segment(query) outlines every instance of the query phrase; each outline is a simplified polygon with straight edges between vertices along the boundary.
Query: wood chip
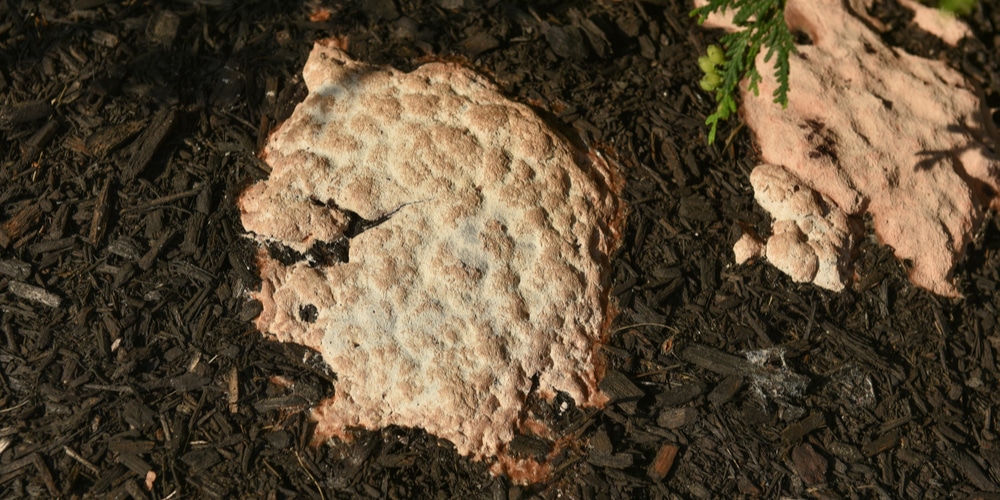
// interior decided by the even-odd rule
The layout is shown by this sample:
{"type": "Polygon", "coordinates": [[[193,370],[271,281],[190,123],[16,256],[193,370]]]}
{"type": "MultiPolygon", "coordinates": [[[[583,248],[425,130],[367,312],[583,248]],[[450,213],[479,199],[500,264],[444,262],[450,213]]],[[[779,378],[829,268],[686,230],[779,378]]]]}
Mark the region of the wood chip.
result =
{"type": "Polygon", "coordinates": [[[540,459],[548,455],[552,450],[552,445],[548,442],[542,439],[532,436],[520,435],[516,435],[509,444],[509,448],[512,454],[516,456],[531,457],[540,459]]]}
{"type": "Polygon", "coordinates": [[[160,253],[169,241],[175,234],[174,230],[168,230],[159,236],[156,240],[152,242],[149,249],[139,262],[139,266],[142,270],[146,270],[150,269],[160,253]]]}
{"type": "Polygon", "coordinates": [[[62,303],[62,299],[58,296],[42,288],[24,283],[15,281],[10,283],[8,287],[11,293],[20,298],[45,305],[53,308],[57,307],[62,303]]]}
{"type": "Polygon", "coordinates": [[[132,453],[121,453],[118,458],[119,463],[126,466],[130,470],[141,477],[145,477],[148,472],[152,470],[152,467],[144,460],[138,456],[132,453]]]}
{"type": "Polygon", "coordinates": [[[899,444],[899,432],[897,428],[880,436],[862,447],[862,452],[864,456],[869,457],[873,456],[893,448],[899,444]]]}
{"type": "Polygon", "coordinates": [[[705,369],[724,375],[742,375],[756,371],[755,367],[745,359],[710,347],[698,344],[691,344],[678,354],[683,360],[705,369]]]}
{"type": "Polygon", "coordinates": [[[108,3],[113,0],[73,0],[71,3],[73,10],[84,10],[94,8],[108,3]]]}
{"type": "Polygon", "coordinates": [[[55,120],[50,120],[36,131],[25,143],[21,145],[21,155],[22,161],[33,161],[37,158],[39,154],[49,143],[55,136],[59,126],[59,122],[55,120]]]}
{"type": "Polygon", "coordinates": [[[122,257],[129,260],[138,260],[142,255],[142,251],[139,245],[134,239],[127,237],[119,237],[107,245],[107,251],[112,254],[122,257]]]}
{"type": "Polygon", "coordinates": [[[181,456],[181,461],[189,465],[192,469],[199,470],[204,470],[209,468],[220,462],[223,458],[213,448],[203,448],[190,451],[181,456]]]}
{"type": "Polygon", "coordinates": [[[647,471],[648,475],[656,481],[661,481],[667,476],[672,469],[679,451],[679,446],[672,444],[664,444],[659,450],[656,456],[647,471]]]}
{"type": "Polygon", "coordinates": [[[136,120],[104,127],[96,131],[88,137],[84,142],[84,151],[80,151],[98,158],[103,158],[139,133],[146,125],[143,121],[136,120]]]}
{"type": "Polygon", "coordinates": [[[675,407],[683,405],[697,398],[703,394],[706,387],[701,381],[694,381],[665,391],[656,396],[656,401],[658,406],[671,407],[675,407]]]}
{"type": "Polygon", "coordinates": [[[182,253],[199,255],[199,250],[202,246],[201,241],[201,236],[206,216],[202,213],[196,211],[191,217],[185,229],[183,241],[180,246],[182,253]]]}
{"type": "Polygon", "coordinates": [[[170,385],[179,392],[189,392],[204,387],[210,380],[194,372],[188,372],[180,376],[170,379],[170,385]]]}
{"type": "Polygon", "coordinates": [[[825,482],[825,477],[828,465],[827,459],[817,452],[813,446],[808,443],[803,443],[793,448],[791,455],[792,460],[795,471],[804,482],[809,485],[815,485],[825,482]]]}
{"type": "Polygon", "coordinates": [[[725,378],[713,388],[711,392],[708,394],[707,399],[710,403],[717,404],[722,404],[730,400],[742,389],[744,382],[743,377],[736,375],[730,375],[725,378]]]}
{"type": "Polygon", "coordinates": [[[51,240],[45,240],[34,243],[28,246],[28,250],[34,258],[44,254],[54,252],[60,252],[71,249],[76,245],[77,241],[76,236],[71,236],[69,237],[51,240]]]}
{"type": "Polygon", "coordinates": [[[17,125],[34,121],[47,117],[54,111],[53,107],[45,100],[33,100],[0,107],[0,129],[8,129],[17,125]]]}
{"type": "Polygon", "coordinates": [[[487,32],[479,32],[474,35],[466,39],[459,43],[459,48],[465,55],[471,59],[475,58],[479,55],[490,50],[497,48],[501,43],[487,32]]]}
{"type": "Polygon", "coordinates": [[[239,380],[237,367],[231,367],[227,375],[228,397],[228,408],[230,412],[234,414],[238,412],[239,408],[238,404],[239,400],[239,380]]]}
{"type": "Polygon", "coordinates": [[[52,473],[41,454],[37,453],[33,453],[31,456],[32,462],[39,476],[42,480],[52,497],[57,497],[62,495],[56,484],[52,473]]]}
{"type": "Polygon", "coordinates": [[[124,184],[128,184],[137,176],[143,172],[172,128],[176,120],[176,112],[169,108],[163,108],[153,116],[148,127],[125,151],[126,164],[122,171],[122,179],[124,184]]]}
{"type": "Polygon", "coordinates": [[[633,456],[628,453],[614,453],[616,454],[604,455],[590,455],[587,460],[590,464],[601,467],[616,469],[624,469],[632,466],[634,462],[633,456]]]}
{"type": "Polygon", "coordinates": [[[90,243],[95,246],[99,245],[107,231],[111,213],[113,209],[110,205],[111,199],[111,191],[113,183],[113,176],[108,176],[105,181],[98,195],[92,215],[89,236],[90,243]]]}
{"type": "Polygon", "coordinates": [[[645,395],[644,391],[631,382],[625,375],[616,370],[609,369],[599,385],[600,389],[609,395],[615,401],[627,400],[639,398],[645,395]]]}
{"type": "Polygon", "coordinates": [[[969,481],[977,488],[981,490],[992,491],[1000,490],[998,486],[970,455],[964,451],[953,450],[952,457],[959,466],[962,472],[969,481]]]}
{"type": "Polygon", "coordinates": [[[63,447],[65,453],[72,458],[82,465],[95,477],[100,476],[100,470],[91,462],[81,455],[76,452],[68,446],[63,447]]]}
{"type": "Polygon", "coordinates": [[[698,410],[692,407],[685,407],[681,408],[673,408],[667,409],[661,412],[657,419],[657,425],[669,429],[677,429],[694,422],[698,416],[698,410]]]}
{"type": "Polygon", "coordinates": [[[113,452],[124,454],[138,454],[147,453],[155,448],[155,443],[147,440],[138,440],[120,439],[116,438],[109,441],[108,444],[108,449],[113,452]]]}
{"type": "Polygon", "coordinates": [[[9,220],[0,225],[0,247],[4,247],[3,241],[16,241],[29,232],[36,228],[41,219],[42,211],[37,203],[28,203],[20,207],[9,220]]]}
{"type": "Polygon", "coordinates": [[[825,426],[825,420],[823,415],[819,413],[813,413],[805,418],[786,427],[782,432],[782,437],[784,441],[790,443],[799,441],[805,436],[812,432],[825,426]]]}
{"type": "Polygon", "coordinates": [[[5,275],[15,280],[25,280],[29,278],[31,274],[31,268],[30,264],[17,260],[0,260],[0,275],[5,275]]]}

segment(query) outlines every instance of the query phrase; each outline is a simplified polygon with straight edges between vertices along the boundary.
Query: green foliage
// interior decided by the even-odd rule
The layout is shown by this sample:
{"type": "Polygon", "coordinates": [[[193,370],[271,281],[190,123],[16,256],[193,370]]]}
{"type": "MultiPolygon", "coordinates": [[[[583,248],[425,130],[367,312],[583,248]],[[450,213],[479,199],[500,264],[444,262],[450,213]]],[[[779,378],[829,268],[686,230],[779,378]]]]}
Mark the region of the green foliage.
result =
{"type": "Polygon", "coordinates": [[[970,15],[977,5],[977,0],[940,0],[938,3],[938,8],[947,13],[954,15],[970,15]]]}
{"type": "Polygon", "coordinates": [[[698,62],[699,66],[705,74],[700,83],[701,88],[708,92],[716,90],[721,83],[722,79],[717,70],[717,66],[724,64],[726,61],[723,50],[718,45],[710,45],[707,50],[707,55],[698,58],[698,62]]]}
{"type": "Polygon", "coordinates": [[[715,91],[717,110],[707,118],[706,123],[710,128],[708,140],[709,144],[714,142],[719,121],[729,118],[736,110],[736,90],[741,79],[747,78],[750,90],[758,94],[758,86],[761,76],[756,66],[756,58],[763,48],[767,50],[764,61],[769,62],[773,58],[778,87],[773,94],[775,102],[786,107],[789,76],[788,56],[795,51],[794,39],[784,20],[785,0],[709,0],[709,4],[691,11],[691,17],[697,17],[699,23],[704,22],[708,15],[715,12],[735,11],[733,22],[740,30],[725,35],[720,39],[726,54],[719,53],[713,57],[713,48],[709,48],[707,55],[699,59],[699,65],[706,74],[700,83],[705,91],[715,91]]]}

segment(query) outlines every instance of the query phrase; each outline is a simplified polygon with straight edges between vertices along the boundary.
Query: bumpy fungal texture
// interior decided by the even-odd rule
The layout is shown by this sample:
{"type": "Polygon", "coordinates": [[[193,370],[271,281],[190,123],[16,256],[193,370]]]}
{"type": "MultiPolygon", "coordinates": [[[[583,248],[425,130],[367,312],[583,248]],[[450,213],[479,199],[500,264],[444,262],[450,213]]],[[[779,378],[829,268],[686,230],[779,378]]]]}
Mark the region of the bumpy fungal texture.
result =
{"type": "MultiPolygon", "coordinates": [[[[528,107],[505,100],[491,82],[456,64],[431,63],[407,73],[352,61],[345,53],[321,42],[314,47],[303,72],[309,95],[271,137],[264,154],[273,171],[268,179],[248,188],[240,200],[243,223],[259,240],[305,251],[318,242],[335,240],[346,233],[352,213],[368,221],[382,222],[350,238],[348,262],[315,266],[303,261],[285,266],[262,251],[259,258],[263,286],[255,296],[264,305],[256,327],[280,340],[299,343],[318,350],[336,374],[335,396],[314,409],[318,437],[346,437],[349,428],[418,427],[454,443],[459,453],[479,458],[500,456],[524,420],[524,403],[536,376],[540,392],[565,391],[580,405],[602,405],[606,398],[596,387],[601,372],[596,350],[613,316],[608,287],[609,257],[618,244],[623,208],[618,198],[620,179],[603,159],[576,148],[542,122],[528,107]]],[[[496,463],[519,465],[507,458],[496,463]]]]}
{"type": "MultiPolygon", "coordinates": [[[[927,33],[937,37],[950,46],[956,46],[962,39],[973,35],[970,27],[955,14],[946,12],[941,9],[929,7],[918,0],[898,0],[899,6],[913,11],[912,25],[927,33]]],[[[869,14],[876,0],[846,0],[853,14],[858,16],[877,32],[884,32],[890,29],[877,18],[869,14]]]]}
{"type": "Polygon", "coordinates": [[[750,180],[755,192],[755,200],[775,218],[771,235],[766,244],[765,255],[769,261],[797,282],[812,282],[821,287],[838,291],[842,289],[845,280],[844,269],[850,257],[846,250],[852,246],[851,228],[847,215],[833,204],[831,200],[811,189],[787,170],[777,165],[760,165],[753,170],[750,180]]]}
{"type": "MultiPolygon", "coordinates": [[[[772,102],[777,83],[762,56],[757,62],[764,77],[757,96],[744,89],[742,113],[760,146],[770,188],[781,190],[798,185],[816,193],[815,199],[857,220],[865,213],[870,213],[879,241],[892,247],[899,260],[911,263],[908,276],[917,285],[945,296],[958,296],[952,272],[989,206],[1000,207],[1000,161],[987,144],[996,144],[997,134],[989,117],[984,114],[976,90],[944,62],[924,59],[885,45],[865,24],[847,12],[841,0],[788,0],[785,17],[791,28],[808,35],[813,44],[798,46],[798,53],[790,57],[790,89],[787,110],[772,102]],[[775,168],[787,170],[790,176],[774,176],[775,168]]],[[[782,204],[763,205],[775,217],[775,232],[786,252],[768,243],[766,257],[786,269],[800,269],[794,279],[806,279],[813,258],[823,260],[817,248],[832,248],[841,255],[849,254],[855,238],[845,238],[834,223],[825,237],[819,231],[808,236],[809,245],[794,244],[785,221],[789,220],[782,204]],[[793,266],[791,261],[805,259],[804,267],[793,266]]],[[[829,274],[815,273],[817,285],[837,290],[851,277],[849,266],[840,273],[840,280],[831,280],[829,274]]],[[[707,24],[733,29],[720,17],[711,17],[707,24]]]]}
{"type": "Polygon", "coordinates": [[[900,5],[914,11],[914,17],[911,22],[921,29],[940,38],[950,46],[957,46],[962,39],[974,35],[967,24],[959,20],[955,14],[946,13],[940,9],[928,7],[915,0],[899,0],[900,5]]]}

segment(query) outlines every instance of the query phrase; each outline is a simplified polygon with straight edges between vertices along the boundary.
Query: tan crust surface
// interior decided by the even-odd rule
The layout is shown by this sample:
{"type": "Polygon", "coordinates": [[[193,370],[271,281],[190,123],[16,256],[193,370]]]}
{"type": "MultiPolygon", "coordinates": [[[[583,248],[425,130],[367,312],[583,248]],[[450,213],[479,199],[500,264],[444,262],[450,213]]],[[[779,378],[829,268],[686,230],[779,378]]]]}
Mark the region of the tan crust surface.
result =
{"type": "Polygon", "coordinates": [[[937,8],[932,8],[922,4],[915,0],[899,0],[900,5],[913,11],[914,15],[912,22],[921,29],[940,38],[950,46],[957,46],[962,39],[974,35],[967,24],[958,19],[956,15],[946,13],[937,8]]]}
{"type": "Polygon", "coordinates": [[[457,64],[429,63],[409,73],[352,61],[345,53],[321,42],[315,46],[303,72],[310,94],[270,139],[265,156],[273,171],[268,179],[249,188],[240,200],[244,225],[261,241],[276,242],[303,252],[316,242],[336,240],[346,228],[348,210],[368,220],[386,220],[350,239],[349,262],[317,268],[303,262],[285,266],[260,252],[262,291],[254,295],[265,307],[256,324],[262,332],[318,350],[337,375],[336,396],[314,408],[318,437],[345,436],[349,428],[418,427],[454,443],[459,453],[479,458],[500,456],[521,423],[524,401],[536,376],[540,391],[565,391],[580,405],[601,405],[607,398],[596,388],[600,373],[596,350],[613,316],[608,289],[609,257],[618,244],[623,208],[617,196],[621,184],[616,173],[598,156],[577,150],[525,106],[504,99],[492,83],[457,64]],[[317,309],[315,322],[306,321],[300,311],[310,305],[317,309]]]}
{"type": "MultiPolygon", "coordinates": [[[[825,216],[810,218],[824,223],[832,231],[804,231],[801,204],[807,197],[787,197],[765,204],[770,195],[757,191],[765,184],[775,193],[802,187],[818,205],[829,205],[831,215],[838,211],[859,221],[866,212],[871,215],[877,237],[902,261],[912,263],[908,270],[912,283],[944,296],[958,296],[952,272],[989,206],[1000,207],[1000,161],[987,145],[996,143],[997,134],[989,117],[984,115],[978,91],[944,62],[925,59],[885,45],[879,36],[845,9],[842,0],[789,0],[785,12],[789,27],[807,34],[813,43],[798,46],[798,54],[790,57],[790,89],[787,110],[772,102],[777,83],[770,63],[763,61],[763,51],[757,63],[764,78],[756,95],[743,89],[742,115],[760,146],[767,182],[753,183],[758,201],[775,217],[775,243],[767,243],[766,258],[798,281],[808,281],[838,291],[853,274],[849,266],[838,271],[839,277],[821,271],[824,258],[817,249],[848,255],[856,238],[847,238],[839,229],[845,226],[825,216]],[[790,175],[775,175],[775,168],[787,170],[790,175]]],[[[705,25],[733,28],[722,16],[712,16],[705,25]]]]}

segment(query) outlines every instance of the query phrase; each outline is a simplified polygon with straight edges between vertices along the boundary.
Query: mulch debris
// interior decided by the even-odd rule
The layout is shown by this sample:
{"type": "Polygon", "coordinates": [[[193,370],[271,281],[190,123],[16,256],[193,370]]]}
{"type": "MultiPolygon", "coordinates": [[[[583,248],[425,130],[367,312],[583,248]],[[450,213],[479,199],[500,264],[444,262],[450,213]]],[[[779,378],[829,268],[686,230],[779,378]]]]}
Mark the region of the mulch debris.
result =
{"type": "MultiPolygon", "coordinates": [[[[199,498],[782,498],[1000,498],[1000,441],[997,436],[1000,254],[1000,218],[991,213],[957,273],[964,299],[945,300],[913,287],[889,251],[868,240],[858,252],[859,273],[850,290],[837,294],[793,283],[765,263],[734,266],[730,246],[747,229],[766,235],[770,220],[754,203],[747,178],[756,158],[749,132],[735,120],[721,126],[717,145],[707,146],[704,119],[712,110],[712,98],[699,90],[696,58],[719,34],[695,27],[679,0],[632,1],[406,0],[247,3],[224,0],[142,3],[107,0],[0,1],[0,497],[199,498]],[[356,59],[408,69],[435,58],[461,61],[492,77],[506,91],[617,160],[628,179],[625,194],[630,210],[624,245],[614,263],[613,295],[621,312],[604,350],[609,372],[600,386],[613,398],[603,411],[576,408],[565,398],[528,404],[569,439],[568,447],[522,435],[510,445],[517,456],[555,456],[551,482],[524,487],[489,474],[486,465],[457,456],[452,446],[419,430],[394,428],[358,433],[353,441],[313,447],[307,409],[336,390],[336,377],[312,351],[265,341],[250,322],[262,309],[245,294],[257,285],[253,245],[243,237],[234,200],[241,189],[270,171],[257,156],[272,128],[283,121],[305,93],[299,73],[314,39],[341,36],[356,59]]],[[[979,37],[952,49],[914,31],[906,12],[891,0],[875,2],[886,40],[914,53],[946,60],[982,87],[995,122],[1000,105],[1000,9],[986,1],[967,19],[979,37]]]]}

